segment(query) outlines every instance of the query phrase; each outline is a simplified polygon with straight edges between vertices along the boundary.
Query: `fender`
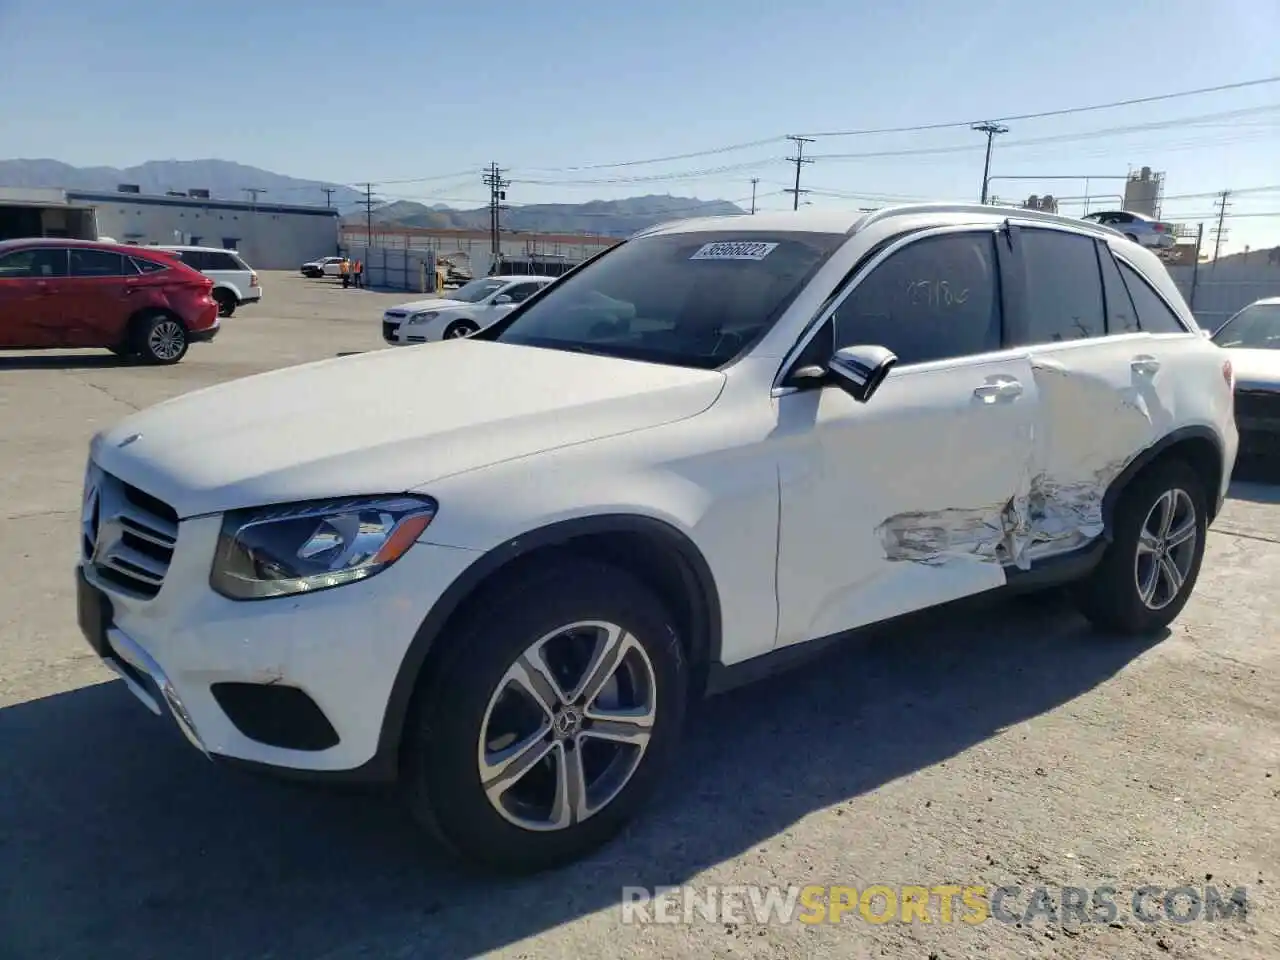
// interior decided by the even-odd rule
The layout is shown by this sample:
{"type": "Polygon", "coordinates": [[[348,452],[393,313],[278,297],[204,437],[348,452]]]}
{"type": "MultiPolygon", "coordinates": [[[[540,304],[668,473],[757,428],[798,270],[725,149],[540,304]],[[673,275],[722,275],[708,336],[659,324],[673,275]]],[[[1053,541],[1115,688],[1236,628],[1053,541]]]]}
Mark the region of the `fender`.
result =
{"type": "Polygon", "coordinates": [[[610,534],[641,534],[677,554],[681,560],[681,576],[690,599],[695,644],[703,637],[705,646],[692,652],[695,665],[718,662],[721,651],[721,607],[712,572],[700,550],[682,531],[662,520],[635,514],[604,514],[558,522],[524,533],[497,546],[476,560],[448,587],[427,614],[411,642],[394,681],[382,723],[376,755],[358,769],[344,772],[341,779],[386,781],[396,778],[401,739],[408,710],[424,663],[448,621],[468,597],[502,567],[536,550],[564,545],[577,538],[610,534]]]}
{"type": "MultiPolygon", "coordinates": [[[[1104,524],[1103,537],[1108,544],[1112,541],[1113,522],[1115,507],[1125,488],[1139,472],[1174,445],[1190,439],[1207,440],[1213,447],[1217,456],[1220,482],[1226,468],[1221,439],[1211,427],[1193,425],[1175,429],[1138,454],[1112,482],[1104,496],[1102,504],[1102,516],[1104,524]]],[[[1210,523],[1215,518],[1225,497],[1220,488],[1206,492],[1210,499],[1210,523]]]]}

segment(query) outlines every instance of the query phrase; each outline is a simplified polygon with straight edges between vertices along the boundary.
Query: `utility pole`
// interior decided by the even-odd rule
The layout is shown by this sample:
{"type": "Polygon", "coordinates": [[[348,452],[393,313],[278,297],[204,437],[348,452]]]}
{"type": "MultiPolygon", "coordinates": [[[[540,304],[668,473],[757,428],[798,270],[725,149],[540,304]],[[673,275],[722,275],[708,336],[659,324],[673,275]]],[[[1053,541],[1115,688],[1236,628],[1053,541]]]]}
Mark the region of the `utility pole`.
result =
{"type": "Polygon", "coordinates": [[[372,211],[374,206],[374,202],[372,190],[373,183],[367,182],[363,184],[365,196],[361,203],[365,210],[366,214],[366,257],[372,246],[373,233],[372,226],[372,211]]]}
{"type": "Polygon", "coordinates": [[[491,273],[497,273],[501,252],[500,212],[507,209],[502,203],[506,198],[506,188],[511,182],[502,178],[502,169],[494,161],[483,174],[483,181],[490,189],[490,223],[492,266],[491,273]]]}
{"type": "Polygon", "coordinates": [[[265,188],[243,188],[243,192],[249,195],[251,204],[256,208],[257,199],[260,194],[268,192],[265,188]]]}
{"type": "Polygon", "coordinates": [[[319,189],[326,194],[326,208],[331,208],[332,204],[331,200],[336,188],[323,187],[319,189]]]}
{"type": "Polygon", "coordinates": [[[751,203],[751,208],[750,212],[753,216],[756,212],[756,196],[757,186],[759,182],[759,178],[752,178],[751,181],[752,188],[751,203]]]}
{"type": "Polygon", "coordinates": [[[793,210],[798,210],[800,194],[810,192],[800,188],[801,169],[804,164],[814,163],[813,159],[803,158],[804,143],[814,143],[814,139],[789,134],[786,138],[796,143],[796,155],[786,160],[795,164],[795,183],[794,188],[788,188],[783,192],[789,192],[793,194],[793,210]]]}
{"type": "Polygon", "coordinates": [[[1216,225],[1212,232],[1214,237],[1214,252],[1213,257],[1215,269],[1222,245],[1229,231],[1224,225],[1226,213],[1230,205],[1228,201],[1231,191],[1225,190],[1218,194],[1218,197],[1215,202],[1218,212],[1216,225]]]}
{"type": "Polygon", "coordinates": [[[1008,127],[992,122],[985,122],[972,125],[971,130],[985,133],[987,138],[984,167],[981,191],[980,203],[987,204],[991,161],[994,136],[1010,132],[1008,127]]]}

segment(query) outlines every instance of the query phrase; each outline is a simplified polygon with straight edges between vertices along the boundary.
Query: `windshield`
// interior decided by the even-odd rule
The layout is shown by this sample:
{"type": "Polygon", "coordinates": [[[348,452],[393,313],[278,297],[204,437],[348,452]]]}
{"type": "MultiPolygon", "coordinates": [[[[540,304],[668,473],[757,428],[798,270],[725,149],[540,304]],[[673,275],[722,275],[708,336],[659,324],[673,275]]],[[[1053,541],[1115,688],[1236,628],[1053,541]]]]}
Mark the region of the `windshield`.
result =
{"type": "Polygon", "coordinates": [[[471,281],[459,288],[450,295],[449,299],[471,303],[480,302],[507,284],[507,280],[492,278],[484,278],[471,281]]]}
{"type": "Polygon", "coordinates": [[[657,235],[628,241],[577,272],[567,276],[520,313],[494,339],[501,342],[569,350],[713,370],[741,355],[766,333],[826,259],[845,241],[845,235],[802,232],[766,233],[719,231],[657,235]]]}
{"type": "Polygon", "coordinates": [[[1221,347],[1228,347],[1255,349],[1280,349],[1280,303],[1250,305],[1237,314],[1215,333],[1212,339],[1221,347]]]}

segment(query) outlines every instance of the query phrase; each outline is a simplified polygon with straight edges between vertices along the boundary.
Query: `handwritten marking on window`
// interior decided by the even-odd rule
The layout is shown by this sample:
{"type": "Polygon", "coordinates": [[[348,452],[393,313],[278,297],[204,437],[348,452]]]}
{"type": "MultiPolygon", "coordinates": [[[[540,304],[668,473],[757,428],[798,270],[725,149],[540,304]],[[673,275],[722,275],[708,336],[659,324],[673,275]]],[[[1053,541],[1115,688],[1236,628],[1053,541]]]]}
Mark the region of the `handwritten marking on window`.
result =
{"type": "Polygon", "coordinates": [[[906,291],[909,302],[913,305],[923,305],[931,307],[948,307],[962,305],[968,300],[970,293],[969,289],[953,290],[947,280],[923,280],[907,281],[906,291]]]}

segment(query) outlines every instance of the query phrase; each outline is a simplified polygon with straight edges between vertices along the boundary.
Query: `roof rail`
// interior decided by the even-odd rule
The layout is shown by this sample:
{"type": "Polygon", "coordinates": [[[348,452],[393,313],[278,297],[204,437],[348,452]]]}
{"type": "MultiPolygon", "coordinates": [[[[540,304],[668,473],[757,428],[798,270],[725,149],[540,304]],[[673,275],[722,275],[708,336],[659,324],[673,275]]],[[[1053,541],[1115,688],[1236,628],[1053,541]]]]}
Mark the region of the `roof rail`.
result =
{"type": "Polygon", "coordinates": [[[1106,234],[1124,236],[1120,232],[1110,227],[1073,217],[1024,208],[1000,206],[986,204],[953,202],[949,203],[927,203],[886,206],[867,213],[853,226],[855,231],[863,229],[873,224],[889,218],[906,215],[927,214],[980,213],[992,216],[1044,222],[1076,227],[1084,226],[1106,234]]]}

